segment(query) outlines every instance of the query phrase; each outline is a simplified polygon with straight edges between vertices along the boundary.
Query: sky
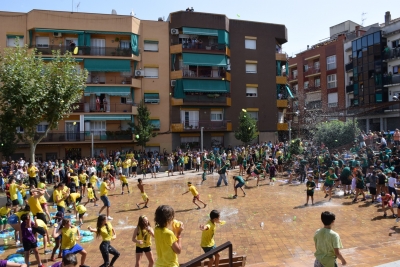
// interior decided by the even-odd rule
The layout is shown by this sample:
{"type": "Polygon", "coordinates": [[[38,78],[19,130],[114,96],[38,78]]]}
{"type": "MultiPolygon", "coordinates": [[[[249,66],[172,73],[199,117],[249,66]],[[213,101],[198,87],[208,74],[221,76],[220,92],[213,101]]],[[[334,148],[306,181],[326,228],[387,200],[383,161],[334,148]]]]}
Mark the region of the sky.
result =
{"type": "Polygon", "coordinates": [[[282,1],[260,0],[228,0],[220,1],[210,0],[196,1],[188,0],[184,1],[170,0],[153,0],[151,5],[148,0],[30,0],[9,1],[0,0],[0,11],[27,12],[33,9],[67,11],[82,12],[111,14],[112,8],[120,15],[129,15],[132,11],[137,18],[147,20],[157,20],[159,16],[167,18],[169,13],[193,7],[195,11],[221,14],[225,14],[228,18],[263,22],[286,25],[288,32],[288,42],[283,45],[283,51],[292,56],[301,51],[306,49],[307,45],[313,45],[329,37],[329,27],[348,20],[361,24],[363,16],[365,26],[379,22],[383,24],[385,11],[391,11],[392,19],[400,17],[400,9],[391,4],[384,5],[374,0],[336,0],[332,1],[320,0],[290,0],[282,1]]]}

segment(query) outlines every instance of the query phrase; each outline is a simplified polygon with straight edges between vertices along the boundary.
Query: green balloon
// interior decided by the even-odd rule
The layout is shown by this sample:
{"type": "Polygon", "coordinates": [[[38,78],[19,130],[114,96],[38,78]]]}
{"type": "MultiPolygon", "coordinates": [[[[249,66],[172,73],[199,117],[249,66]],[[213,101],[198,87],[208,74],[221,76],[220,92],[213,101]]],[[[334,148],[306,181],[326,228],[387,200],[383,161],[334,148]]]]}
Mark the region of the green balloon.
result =
{"type": "Polygon", "coordinates": [[[139,137],[139,135],[136,135],[136,139],[140,138],[139,137]]]}

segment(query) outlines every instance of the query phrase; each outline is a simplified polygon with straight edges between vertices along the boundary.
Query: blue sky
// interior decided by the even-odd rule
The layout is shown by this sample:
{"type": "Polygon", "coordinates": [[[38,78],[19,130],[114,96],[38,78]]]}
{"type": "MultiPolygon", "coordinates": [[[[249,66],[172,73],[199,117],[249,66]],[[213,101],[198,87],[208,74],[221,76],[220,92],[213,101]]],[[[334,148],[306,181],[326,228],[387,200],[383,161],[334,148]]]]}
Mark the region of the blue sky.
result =
{"type": "Polygon", "coordinates": [[[76,5],[80,3],[78,12],[103,13],[109,14],[113,8],[121,15],[129,15],[132,9],[139,19],[154,20],[163,16],[167,19],[168,13],[192,7],[197,11],[224,14],[231,18],[281,24],[285,24],[288,30],[288,43],[284,44],[283,48],[290,56],[323,39],[329,37],[329,27],[348,20],[361,24],[362,13],[366,13],[364,25],[369,25],[376,22],[383,23],[385,11],[391,11],[392,19],[400,17],[400,9],[395,7],[395,2],[384,4],[375,0],[337,0],[333,1],[319,0],[290,0],[282,1],[260,0],[231,0],[220,1],[210,0],[196,1],[152,0],[153,4],[149,4],[150,0],[29,0],[7,1],[1,0],[0,10],[5,11],[27,12],[33,9],[72,11],[72,1],[76,12],[76,5]]]}

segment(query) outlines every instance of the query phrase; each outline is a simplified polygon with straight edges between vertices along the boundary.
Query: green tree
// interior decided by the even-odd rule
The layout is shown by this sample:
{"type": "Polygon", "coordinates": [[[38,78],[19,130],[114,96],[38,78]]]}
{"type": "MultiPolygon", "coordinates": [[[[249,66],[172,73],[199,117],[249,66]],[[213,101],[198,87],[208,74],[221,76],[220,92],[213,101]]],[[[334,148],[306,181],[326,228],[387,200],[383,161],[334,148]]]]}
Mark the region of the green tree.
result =
{"type": "Polygon", "coordinates": [[[350,121],[344,122],[337,120],[332,120],[334,121],[322,122],[316,125],[316,129],[313,131],[314,141],[318,144],[324,143],[328,148],[334,148],[349,144],[353,142],[356,136],[360,133],[360,129],[358,127],[356,122],[350,121]]]}
{"type": "Polygon", "coordinates": [[[6,112],[0,115],[0,153],[7,158],[13,154],[17,148],[18,140],[16,129],[18,125],[13,115],[13,111],[11,110],[7,110],[6,112]]]}
{"type": "Polygon", "coordinates": [[[247,144],[253,140],[257,137],[258,133],[256,122],[256,120],[250,117],[245,109],[241,109],[243,110],[240,112],[239,121],[239,126],[237,130],[235,132],[235,137],[236,139],[241,141],[245,144],[247,144]]]}
{"type": "Polygon", "coordinates": [[[303,148],[301,144],[301,139],[298,138],[291,141],[291,144],[289,144],[289,154],[290,156],[294,156],[299,155],[303,153],[303,148]]]}
{"type": "Polygon", "coordinates": [[[152,132],[154,131],[154,127],[150,119],[150,112],[143,100],[139,103],[138,109],[137,122],[136,124],[132,123],[129,123],[130,127],[132,128],[135,135],[135,138],[139,145],[143,148],[145,147],[147,142],[149,142],[150,138],[154,137],[158,134],[156,132],[152,132]]]}
{"type": "Polygon", "coordinates": [[[81,99],[84,90],[87,76],[87,70],[79,71],[76,69],[77,64],[71,54],[67,51],[65,55],[61,55],[59,51],[53,51],[53,60],[46,64],[36,50],[32,52],[26,47],[6,48],[0,56],[0,113],[4,114],[8,111],[12,110],[12,116],[24,130],[23,134],[18,134],[20,141],[30,144],[30,158],[31,162],[35,162],[35,152],[37,144],[46,136],[50,130],[57,128],[58,122],[66,117],[78,107],[73,105],[81,99]],[[36,133],[37,125],[42,122],[47,122],[48,126],[44,133],[36,133]]]}

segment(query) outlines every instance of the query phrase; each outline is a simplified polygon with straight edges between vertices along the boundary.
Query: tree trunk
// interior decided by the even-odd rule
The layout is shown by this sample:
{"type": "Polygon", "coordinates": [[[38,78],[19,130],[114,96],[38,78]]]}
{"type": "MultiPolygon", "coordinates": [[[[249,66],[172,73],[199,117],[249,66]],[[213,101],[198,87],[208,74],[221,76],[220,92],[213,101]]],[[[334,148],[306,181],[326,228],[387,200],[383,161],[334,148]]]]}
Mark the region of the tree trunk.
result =
{"type": "Polygon", "coordinates": [[[30,148],[30,160],[31,158],[30,162],[33,163],[35,162],[35,155],[36,145],[38,145],[33,142],[29,142],[30,148]]]}

